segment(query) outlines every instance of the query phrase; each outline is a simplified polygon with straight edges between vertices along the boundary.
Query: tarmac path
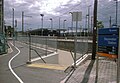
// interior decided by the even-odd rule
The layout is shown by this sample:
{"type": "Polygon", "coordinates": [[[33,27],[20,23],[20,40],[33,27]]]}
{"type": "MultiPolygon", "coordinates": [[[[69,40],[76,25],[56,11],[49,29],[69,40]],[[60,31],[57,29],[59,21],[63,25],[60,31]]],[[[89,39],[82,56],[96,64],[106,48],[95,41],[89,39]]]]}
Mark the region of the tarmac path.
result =
{"type": "MultiPolygon", "coordinates": [[[[44,68],[40,68],[28,67],[26,63],[28,60],[28,46],[25,44],[20,43],[16,42],[14,47],[10,42],[10,47],[12,48],[13,52],[6,54],[5,55],[0,57],[0,83],[58,83],[62,80],[65,75],[65,73],[64,72],[60,70],[50,69],[44,68]]],[[[43,52],[43,50],[40,51],[43,52]]]]}

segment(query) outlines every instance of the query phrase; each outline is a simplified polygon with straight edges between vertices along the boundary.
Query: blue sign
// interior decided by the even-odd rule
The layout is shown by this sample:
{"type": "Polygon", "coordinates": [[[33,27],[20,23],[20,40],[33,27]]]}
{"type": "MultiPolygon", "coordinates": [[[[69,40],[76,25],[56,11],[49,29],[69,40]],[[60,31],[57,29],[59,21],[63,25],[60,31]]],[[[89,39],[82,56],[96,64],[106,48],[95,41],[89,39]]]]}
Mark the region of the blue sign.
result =
{"type": "Polygon", "coordinates": [[[118,35],[99,35],[98,38],[98,46],[107,46],[118,47],[118,35]]]}
{"type": "Polygon", "coordinates": [[[119,31],[118,33],[119,29],[120,28],[101,28],[103,29],[99,29],[98,34],[101,35],[111,35],[115,34],[118,35],[119,31]]]}
{"type": "Polygon", "coordinates": [[[119,39],[119,35],[118,37],[119,32],[119,28],[101,28],[103,29],[99,29],[98,34],[98,52],[110,54],[113,54],[118,55],[118,45],[119,41],[118,43],[119,39]]]}

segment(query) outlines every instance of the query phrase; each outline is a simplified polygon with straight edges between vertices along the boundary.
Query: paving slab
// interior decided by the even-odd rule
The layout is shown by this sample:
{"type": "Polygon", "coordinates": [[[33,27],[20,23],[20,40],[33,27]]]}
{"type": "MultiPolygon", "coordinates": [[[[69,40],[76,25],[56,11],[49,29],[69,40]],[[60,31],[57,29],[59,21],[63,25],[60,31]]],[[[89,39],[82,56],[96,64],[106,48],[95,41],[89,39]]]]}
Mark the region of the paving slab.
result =
{"type": "MultiPolygon", "coordinates": [[[[114,60],[106,59],[101,59],[99,60],[98,73],[98,79],[96,79],[96,61],[90,60],[88,60],[83,63],[81,63],[83,64],[79,66],[74,72],[67,82],[64,81],[66,80],[60,82],[63,83],[116,83],[117,75],[117,64],[114,60]]],[[[120,78],[119,79],[120,81],[120,78]]]]}

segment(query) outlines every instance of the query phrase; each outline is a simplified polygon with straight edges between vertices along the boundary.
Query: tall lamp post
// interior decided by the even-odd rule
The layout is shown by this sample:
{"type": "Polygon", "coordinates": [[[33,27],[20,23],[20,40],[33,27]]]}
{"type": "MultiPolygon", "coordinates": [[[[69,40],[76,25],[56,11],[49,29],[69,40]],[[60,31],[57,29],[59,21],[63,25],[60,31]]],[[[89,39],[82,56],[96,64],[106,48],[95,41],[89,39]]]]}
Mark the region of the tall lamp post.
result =
{"type": "Polygon", "coordinates": [[[50,18],[51,22],[51,35],[53,35],[53,20],[54,19],[50,18]]]}
{"type": "Polygon", "coordinates": [[[118,0],[114,0],[116,3],[116,28],[118,25],[117,24],[117,20],[118,8],[118,0]]]}
{"type": "Polygon", "coordinates": [[[91,5],[89,5],[88,8],[88,37],[90,34],[89,35],[90,30],[90,9],[91,5]]]}
{"type": "Polygon", "coordinates": [[[41,21],[42,22],[41,27],[42,31],[41,34],[43,37],[43,18],[44,14],[40,14],[41,18],[42,16],[41,21]]]}
{"type": "Polygon", "coordinates": [[[59,18],[59,38],[60,36],[60,16],[59,18]]]}
{"type": "Polygon", "coordinates": [[[13,33],[13,45],[15,45],[15,33],[14,22],[14,8],[12,8],[13,14],[12,21],[13,33]]]}
{"type": "Polygon", "coordinates": [[[64,20],[63,23],[63,28],[64,30],[63,33],[64,31],[63,36],[65,36],[65,22],[68,20],[64,20]]]}

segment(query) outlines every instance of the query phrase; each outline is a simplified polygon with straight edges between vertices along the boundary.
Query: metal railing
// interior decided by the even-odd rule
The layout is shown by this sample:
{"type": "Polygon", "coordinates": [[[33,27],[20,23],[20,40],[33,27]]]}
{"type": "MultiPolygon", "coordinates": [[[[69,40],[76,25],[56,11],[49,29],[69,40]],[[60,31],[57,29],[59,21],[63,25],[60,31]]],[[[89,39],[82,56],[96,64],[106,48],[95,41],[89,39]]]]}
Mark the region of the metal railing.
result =
{"type": "Polygon", "coordinates": [[[30,34],[25,36],[21,35],[23,36],[18,36],[18,41],[28,44],[29,45],[28,49],[29,47],[29,57],[28,62],[32,62],[30,61],[35,58],[40,57],[40,58],[45,64],[46,62],[42,57],[42,56],[46,56],[52,53],[57,52],[57,38],[52,36],[38,36],[30,35],[30,34]]]}

